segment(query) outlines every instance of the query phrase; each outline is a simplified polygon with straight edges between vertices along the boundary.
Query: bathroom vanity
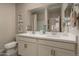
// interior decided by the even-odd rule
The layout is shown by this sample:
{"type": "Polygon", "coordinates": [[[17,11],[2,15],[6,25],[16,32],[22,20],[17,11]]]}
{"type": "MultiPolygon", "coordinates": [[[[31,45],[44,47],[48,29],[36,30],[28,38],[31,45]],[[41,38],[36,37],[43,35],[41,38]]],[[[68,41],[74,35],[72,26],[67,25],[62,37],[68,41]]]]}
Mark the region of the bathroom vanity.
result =
{"type": "MultiPolygon", "coordinates": [[[[77,42],[78,42],[78,39],[76,35],[74,34],[70,34],[73,32],[75,32],[75,27],[78,27],[78,24],[76,23],[77,21],[74,23],[75,22],[71,22],[72,17],[71,19],[70,16],[73,4],[52,4],[47,6],[46,6],[29,10],[30,14],[31,15],[29,15],[31,19],[30,20],[30,25],[32,29],[30,30],[34,32],[32,33],[27,33],[17,34],[16,36],[16,40],[18,43],[18,54],[24,56],[74,56],[78,55],[79,50],[78,49],[79,47],[76,45],[79,45],[77,42]],[[73,25],[70,23],[76,24],[75,25],[73,28],[73,25]],[[39,33],[35,32],[37,31],[41,32],[39,33]],[[67,33],[64,33],[65,32],[67,33]]],[[[77,18],[75,19],[74,20],[74,21],[78,19],[77,18]]],[[[26,32],[27,31],[31,31],[29,30],[24,31],[26,32]]],[[[79,32],[78,30],[77,34],[79,32]]]]}
{"type": "Polygon", "coordinates": [[[18,43],[18,54],[24,56],[73,56],[77,55],[77,44],[75,35],[69,34],[57,33],[59,34],[51,34],[53,35],[46,33],[48,34],[35,34],[29,33],[31,34],[27,33],[22,33],[24,34],[17,34],[16,36],[16,40],[18,43]]]}

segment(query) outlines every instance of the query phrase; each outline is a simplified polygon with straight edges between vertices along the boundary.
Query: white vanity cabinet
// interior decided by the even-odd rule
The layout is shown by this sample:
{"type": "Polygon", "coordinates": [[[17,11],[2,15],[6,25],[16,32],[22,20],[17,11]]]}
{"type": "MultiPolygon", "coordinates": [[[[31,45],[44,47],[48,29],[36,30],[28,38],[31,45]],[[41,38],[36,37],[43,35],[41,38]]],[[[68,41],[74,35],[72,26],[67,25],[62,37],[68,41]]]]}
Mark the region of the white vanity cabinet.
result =
{"type": "Polygon", "coordinates": [[[38,50],[39,56],[74,56],[76,54],[74,52],[62,49],[51,47],[43,45],[39,45],[39,49],[38,50]]]}
{"type": "Polygon", "coordinates": [[[57,41],[49,40],[50,39],[46,40],[48,39],[44,39],[29,37],[30,38],[22,36],[20,36],[22,37],[18,36],[17,35],[16,40],[18,43],[18,54],[24,56],[75,56],[76,54],[76,43],[70,43],[57,41]]]}
{"type": "Polygon", "coordinates": [[[55,54],[55,49],[54,51],[53,47],[51,47],[43,45],[39,45],[38,50],[38,55],[41,56],[54,56],[55,54]]]}
{"type": "Polygon", "coordinates": [[[37,44],[33,43],[35,41],[29,41],[32,39],[29,38],[19,37],[17,38],[18,46],[18,54],[22,55],[23,56],[36,56],[37,54],[37,44]]]}
{"type": "Polygon", "coordinates": [[[74,56],[75,54],[75,44],[68,43],[58,42],[46,40],[38,40],[39,44],[38,49],[39,53],[38,51],[39,54],[37,55],[46,56],[74,56]]]}

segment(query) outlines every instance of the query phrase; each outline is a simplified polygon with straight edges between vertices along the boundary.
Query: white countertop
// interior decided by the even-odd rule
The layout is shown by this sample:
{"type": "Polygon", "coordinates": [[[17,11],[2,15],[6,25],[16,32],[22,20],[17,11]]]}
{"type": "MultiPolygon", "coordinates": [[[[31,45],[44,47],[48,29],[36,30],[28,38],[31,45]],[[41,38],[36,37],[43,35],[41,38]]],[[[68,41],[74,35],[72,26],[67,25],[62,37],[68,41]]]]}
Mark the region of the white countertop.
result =
{"type": "Polygon", "coordinates": [[[15,35],[17,36],[30,37],[32,38],[41,39],[51,40],[58,41],[59,41],[71,43],[76,43],[76,35],[69,33],[66,34],[62,33],[57,33],[57,35],[47,34],[49,33],[45,34],[37,34],[27,33],[24,33],[20,34],[15,35]]]}

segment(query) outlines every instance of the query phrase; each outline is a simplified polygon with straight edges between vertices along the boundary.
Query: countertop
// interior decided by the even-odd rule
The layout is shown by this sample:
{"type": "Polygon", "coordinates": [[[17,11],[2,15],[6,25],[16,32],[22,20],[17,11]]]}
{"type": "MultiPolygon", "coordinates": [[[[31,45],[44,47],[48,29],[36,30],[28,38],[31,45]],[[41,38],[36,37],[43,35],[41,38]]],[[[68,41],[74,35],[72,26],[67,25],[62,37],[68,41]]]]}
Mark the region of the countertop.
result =
{"type": "Polygon", "coordinates": [[[37,34],[27,33],[22,33],[20,34],[16,34],[16,36],[24,37],[28,37],[38,39],[43,39],[47,40],[60,41],[70,43],[76,43],[76,35],[69,33],[58,33],[55,35],[47,33],[48,34],[41,34],[35,33],[37,34]]]}

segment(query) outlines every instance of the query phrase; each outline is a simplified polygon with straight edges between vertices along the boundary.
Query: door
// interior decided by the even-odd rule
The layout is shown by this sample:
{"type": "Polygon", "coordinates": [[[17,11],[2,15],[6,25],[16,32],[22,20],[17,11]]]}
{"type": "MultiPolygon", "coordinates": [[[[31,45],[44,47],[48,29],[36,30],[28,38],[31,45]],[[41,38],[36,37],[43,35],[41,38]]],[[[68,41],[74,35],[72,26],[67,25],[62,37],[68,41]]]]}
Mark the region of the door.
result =
{"type": "Polygon", "coordinates": [[[18,52],[20,55],[27,56],[36,56],[37,54],[37,45],[33,43],[28,43],[24,41],[19,41],[18,44],[18,52]]]}
{"type": "Polygon", "coordinates": [[[75,53],[76,52],[67,50],[56,48],[43,45],[39,45],[39,49],[38,50],[39,56],[75,56],[75,53]]]}
{"type": "Polygon", "coordinates": [[[38,50],[38,55],[41,56],[53,56],[55,52],[55,50],[51,47],[43,45],[39,45],[38,50]]]}
{"type": "Polygon", "coordinates": [[[55,54],[54,52],[55,56],[75,56],[75,51],[71,51],[63,49],[55,48],[54,47],[55,51],[55,54]]]}

